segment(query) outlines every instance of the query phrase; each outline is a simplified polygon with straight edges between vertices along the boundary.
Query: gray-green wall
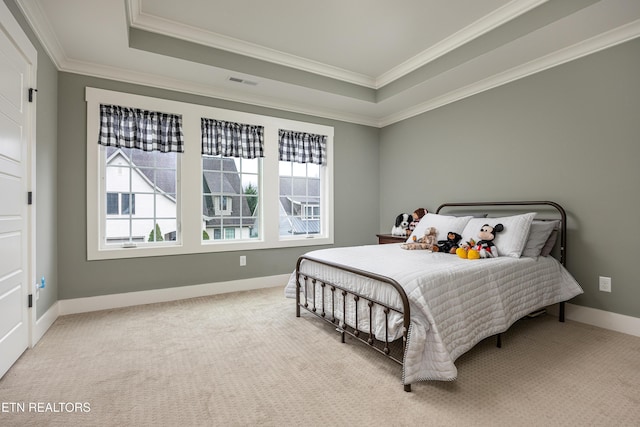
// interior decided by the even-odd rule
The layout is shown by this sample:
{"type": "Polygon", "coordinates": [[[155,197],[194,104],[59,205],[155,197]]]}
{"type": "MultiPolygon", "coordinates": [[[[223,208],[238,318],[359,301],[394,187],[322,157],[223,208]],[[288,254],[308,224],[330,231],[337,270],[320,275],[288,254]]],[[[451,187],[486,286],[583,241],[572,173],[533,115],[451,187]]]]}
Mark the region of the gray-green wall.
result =
{"type": "Polygon", "coordinates": [[[443,201],[549,199],[563,204],[569,213],[568,267],[586,291],[574,303],[640,318],[640,281],[636,275],[635,243],[639,240],[640,198],[637,187],[640,181],[640,41],[635,40],[466,99],[379,130],[356,125],[78,75],[58,72],[12,0],[4,0],[38,51],[36,227],[37,231],[36,277],[46,276],[47,284],[37,304],[38,318],[58,299],[62,299],[224,281],[286,273],[291,270],[296,256],[307,249],[295,248],[247,252],[248,267],[237,267],[237,253],[204,254],[128,260],[86,261],[86,130],[85,85],[325,124],[335,126],[335,236],[337,245],[375,243],[375,232],[389,232],[395,214],[422,206],[434,209],[443,201]],[[598,275],[612,276],[612,294],[598,292],[598,275]]]}
{"type": "Polygon", "coordinates": [[[57,86],[58,71],[24,18],[19,9],[12,0],[3,0],[37,51],[37,87],[38,91],[35,96],[36,108],[36,141],[35,145],[36,167],[36,184],[31,188],[35,190],[36,227],[35,270],[36,278],[45,277],[46,287],[40,291],[40,297],[36,302],[36,313],[37,319],[48,310],[58,299],[57,220],[57,104],[58,97],[57,86]]]}
{"type": "Polygon", "coordinates": [[[380,133],[380,231],[388,231],[396,214],[423,206],[432,209],[447,201],[521,200],[553,200],[563,205],[568,212],[568,267],[586,292],[573,301],[577,304],[640,318],[640,285],[637,248],[640,236],[640,40],[635,40],[508,84],[384,128],[380,133]],[[599,275],[612,277],[612,294],[598,291],[599,275]]]}
{"type": "Polygon", "coordinates": [[[293,271],[297,256],[313,248],[294,248],[113,260],[86,261],[86,113],[85,90],[87,86],[273,116],[334,126],[334,166],[335,244],[340,246],[373,243],[379,222],[378,212],[379,200],[377,181],[379,160],[378,147],[378,129],[336,121],[323,119],[193,95],[67,73],[59,73],[58,128],[58,195],[59,299],[65,299],[226,281],[283,274],[293,271]],[[237,256],[241,253],[247,256],[247,267],[240,267],[237,256]]]}

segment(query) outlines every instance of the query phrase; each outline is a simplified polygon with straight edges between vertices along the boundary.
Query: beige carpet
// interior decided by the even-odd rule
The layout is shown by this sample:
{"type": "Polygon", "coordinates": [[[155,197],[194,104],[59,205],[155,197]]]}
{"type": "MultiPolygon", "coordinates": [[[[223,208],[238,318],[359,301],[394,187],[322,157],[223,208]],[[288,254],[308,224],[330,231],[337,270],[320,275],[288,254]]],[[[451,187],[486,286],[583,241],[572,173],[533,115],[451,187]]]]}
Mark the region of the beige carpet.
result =
{"type": "Polygon", "coordinates": [[[284,299],[282,287],[202,298],[60,317],[36,347],[27,351],[0,381],[0,426],[253,426],[343,425],[500,426],[640,426],[640,338],[570,322],[562,324],[549,315],[520,321],[504,335],[503,349],[496,349],[494,339],[485,340],[458,360],[459,378],[454,383],[426,382],[413,384],[413,393],[405,393],[400,382],[400,366],[352,341],[342,345],[336,332],[324,323],[308,315],[296,319],[293,300],[284,299]]]}

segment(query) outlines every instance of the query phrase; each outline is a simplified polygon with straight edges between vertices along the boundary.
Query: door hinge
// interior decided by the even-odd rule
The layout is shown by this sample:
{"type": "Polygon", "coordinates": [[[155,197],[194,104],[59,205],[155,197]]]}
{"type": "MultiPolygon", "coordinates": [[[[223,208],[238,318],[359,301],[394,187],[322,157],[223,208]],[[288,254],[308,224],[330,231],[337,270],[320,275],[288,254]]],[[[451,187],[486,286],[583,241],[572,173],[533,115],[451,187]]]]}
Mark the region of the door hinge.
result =
{"type": "Polygon", "coordinates": [[[32,197],[32,193],[30,190],[28,193],[28,205],[32,205],[33,202],[32,197]]]}
{"type": "Polygon", "coordinates": [[[33,102],[33,93],[38,91],[36,90],[38,89],[30,88],[29,87],[28,96],[28,100],[29,102],[33,102]]]}
{"type": "Polygon", "coordinates": [[[30,294],[28,296],[28,308],[32,308],[33,306],[33,296],[34,295],[30,294]]]}

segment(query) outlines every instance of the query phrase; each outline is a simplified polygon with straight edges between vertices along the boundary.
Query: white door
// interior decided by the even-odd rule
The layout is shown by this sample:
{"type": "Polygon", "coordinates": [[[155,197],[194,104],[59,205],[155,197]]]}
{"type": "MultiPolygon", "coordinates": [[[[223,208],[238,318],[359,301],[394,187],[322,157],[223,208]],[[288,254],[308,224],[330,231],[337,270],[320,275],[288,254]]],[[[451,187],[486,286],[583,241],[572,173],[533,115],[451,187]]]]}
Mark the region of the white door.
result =
{"type": "Polygon", "coordinates": [[[29,138],[31,138],[27,99],[28,85],[32,78],[31,69],[32,59],[25,55],[23,47],[25,36],[2,2],[0,26],[0,376],[1,378],[28,346],[29,338],[29,312],[27,302],[29,286],[29,234],[30,224],[27,191],[29,183],[29,138]],[[17,29],[19,34],[15,35],[17,29]]]}

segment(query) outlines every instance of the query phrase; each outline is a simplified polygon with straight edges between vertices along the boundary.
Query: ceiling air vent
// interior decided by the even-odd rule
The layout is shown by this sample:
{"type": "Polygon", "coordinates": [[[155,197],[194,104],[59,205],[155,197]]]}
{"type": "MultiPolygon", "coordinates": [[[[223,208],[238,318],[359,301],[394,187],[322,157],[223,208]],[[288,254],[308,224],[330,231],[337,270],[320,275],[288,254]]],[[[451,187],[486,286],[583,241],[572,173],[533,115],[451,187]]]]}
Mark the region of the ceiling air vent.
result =
{"type": "Polygon", "coordinates": [[[248,80],[237,77],[234,77],[232,76],[227,79],[232,82],[241,83],[252,86],[255,86],[259,83],[257,82],[248,80]]]}

